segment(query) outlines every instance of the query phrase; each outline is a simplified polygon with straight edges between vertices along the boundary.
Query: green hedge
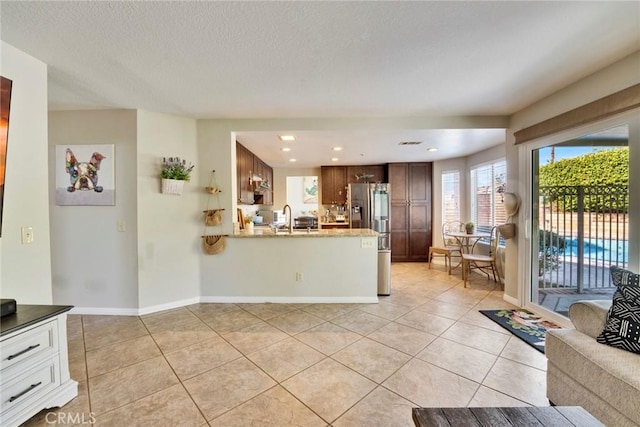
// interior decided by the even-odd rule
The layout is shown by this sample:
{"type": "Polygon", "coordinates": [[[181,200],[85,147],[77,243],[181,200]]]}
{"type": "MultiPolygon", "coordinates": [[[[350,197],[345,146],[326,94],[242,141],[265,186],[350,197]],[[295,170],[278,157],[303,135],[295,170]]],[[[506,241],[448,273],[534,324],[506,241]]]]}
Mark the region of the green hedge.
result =
{"type": "MultiPolygon", "coordinates": [[[[564,159],[556,162],[540,166],[539,187],[552,187],[583,186],[587,187],[600,186],[617,186],[616,188],[612,187],[603,194],[591,194],[587,189],[584,205],[585,211],[608,211],[613,210],[627,212],[628,207],[629,152],[627,147],[604,150],[568,159],[564,159]]],[[[573,195],[556,196],[552,196],[551,201],[557,203],[557,208],[566,211],[577,211],[577,197],[573,195]]],[[[552,194],[560,190],[553,189],[552,194]]]]}

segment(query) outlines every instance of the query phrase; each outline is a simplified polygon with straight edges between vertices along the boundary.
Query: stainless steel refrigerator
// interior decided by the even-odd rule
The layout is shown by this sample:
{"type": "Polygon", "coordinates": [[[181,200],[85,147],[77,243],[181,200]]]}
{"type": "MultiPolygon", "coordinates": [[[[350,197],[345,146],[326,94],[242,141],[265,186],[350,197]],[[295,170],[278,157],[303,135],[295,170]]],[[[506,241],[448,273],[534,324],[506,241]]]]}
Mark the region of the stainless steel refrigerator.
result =
{"type": "Polygon", "coordinates": [[[349,219],[351,228],[369,228],[379,233],[378,242],[378,295],[390,295],[391,285],[391,257],[390,234],[390,187],[388,183],[358,183],[349,185],[348,196],[349,219]]]}

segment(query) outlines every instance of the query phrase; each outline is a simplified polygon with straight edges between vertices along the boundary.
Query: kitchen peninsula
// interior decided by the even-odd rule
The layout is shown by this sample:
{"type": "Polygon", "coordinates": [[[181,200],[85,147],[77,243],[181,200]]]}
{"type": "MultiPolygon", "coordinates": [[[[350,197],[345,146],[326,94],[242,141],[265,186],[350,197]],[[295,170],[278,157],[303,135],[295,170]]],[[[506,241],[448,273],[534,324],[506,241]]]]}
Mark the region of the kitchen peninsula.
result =
{"type": "Polygon", "coordinates": [[[275,232],[269,228],[256,228],[253,232],[241,231],[228,236],[224,252],[204,259],[203,270],[210,270],[210,277],[216,277],[215,283],[203,284],[202,302],[262,302],[285,303],[377,303],[377,233],[369,229],[336,229],[281,231],[275,232]],[[226,265],[224,269],[215,266],[226,265]]]}

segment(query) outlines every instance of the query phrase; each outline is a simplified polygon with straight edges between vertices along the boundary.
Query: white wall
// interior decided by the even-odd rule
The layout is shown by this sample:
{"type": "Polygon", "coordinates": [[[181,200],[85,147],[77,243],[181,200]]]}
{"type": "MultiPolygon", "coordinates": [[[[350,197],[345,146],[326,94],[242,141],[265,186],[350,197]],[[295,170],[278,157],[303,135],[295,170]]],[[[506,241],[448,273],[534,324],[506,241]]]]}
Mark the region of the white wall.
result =
{"type": "Polygon", "coordinates": [[[136,309],[138,305],[138,286],[136,206],[136,110],[93,110],[89,111],[62,111],[49,113],[49,175],[53,290],[55,304],[74,304],[78,310],[97,308],[102,310],[113,309],[136,309]],[[57,206],[55,200],[56,170],[65,166],[56,163],[55,146],[60,145],[71,147],[86,144],[115,144],[115,159],[106,159],[115,163],[115,206],[57,206]],[[119,221],[123,221],[127,231],[119,232],[117,226],[119,221]]]}
{"type": "Polygon", "coordinates": [[[47,65],[4,42],[0,42],[0,75],[13,81],[10,117],[5,185],[2,237],[0,241],[0,295],[4,298],[13,298],[20,304],[50,304],[52,300],[50,234],[48,198],[47,119],[47,65]],[[24,225],[33,227],[35,241],[28,245],[21,245],[21,229],[24,225]]]}
{"type": "MultiPolygon", "coordinates": [[[[287,176],[287,185],[286,189],[287,193],[287,202],[291,207],[293,217],[295,218],[299,216],[306,216],[311,215],[312,210],[318,211],[318,203],[305,203],[304,198],[304,176],[287,176]]],[[[319,180],[317,175],[311,175],[317,182],[319,180]]]]}
{"type": "Polygon", "coordinates": [[[177,116],[138,110],[137,125],[137,184],[138,192],[137,221],[139,306],[143,312],[169,305],[197,300],[200,294],[200,237],[204,231],[203,214],[206,204],[204,187],[208,185],[211,169],[198,154],[196,120],[177,116]],[[162,158],[176,156],[196,164],[191,181],[186,184],[182,196],[162,194],[159,176],[162,158]]]}
{"type": "MultiPolygon", "coordinates": [[[[513,115],[507,133],[506,153],[508,165],[507,190],[519,193],[523,200],[528,200],[531,195],[524,181],[524,171],[520,171],[519,156],[519,147],[515,146],[514,132],[629,87],[640,82],[640,52],[636,52],[628,57],[567,87],[513,115]]],[[[519,257],[519,246],[528,244],[520,232],[516,239],[512,239],[507,247],[506,265],[518,265],[517,269],[507,269],[505,281],[505,295],[515,300],[522,299],[528,278],[524,277],[525,261],[519,257]]],[[[630,161],[630,194],[632,198],[640,196],[640,189],[636,188],[640,180],[638,162],[633,163],[633,157],[630,161]]],[[[631,152],[640,151],[640,132],[636,124],[630,127],[630,140],[631,152]]],[[[630,248],[640,242],[640,229],[630,227],[630,248]]],[[[516,220],[518,230],[524,230],[525,222],[528,216],[525,209],[521,209],[516,220]]],[[[640,210],[632,208],[632,201],[630,201],[630,211],[631,215],[640,210]]],[[[639,264],[639,260],[630,260],[630,265],[639,264]]]]}
{"type": "MultiPolygon", "coordinates": [[[[320,167],[314,168],[274,168],[274,201],[273,210],[281,210],[284,205],[288,203],[287,190],[287,178],[292,177],[317,176],[321,187],[320,179],[321,171],[320,167]]],[[[321,201],[321,194],[318,194],[318,200],[321,201]]],[[[312,209],[317,209],[317,205],[316,207],[312,209]]]]}

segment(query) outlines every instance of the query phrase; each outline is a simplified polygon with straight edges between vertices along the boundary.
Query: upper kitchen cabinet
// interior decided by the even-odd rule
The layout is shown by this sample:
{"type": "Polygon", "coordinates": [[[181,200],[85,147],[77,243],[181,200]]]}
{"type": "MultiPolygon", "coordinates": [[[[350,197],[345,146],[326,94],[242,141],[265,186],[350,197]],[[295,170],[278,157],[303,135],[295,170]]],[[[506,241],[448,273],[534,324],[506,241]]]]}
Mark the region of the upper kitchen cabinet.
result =
{"type": "Polygon", "coordinates": [[[388,165],[388,174],[391,187],[391,245],[392,261],[427,261],[428,249],[432,241],[432,163],[396,163],[388,165]]]}
{"type": "Polygon", "coordinates": [[[341,205],[346,203],[347,183],[347,167],[343,166],[321,166],[322,205],[341,205]]]}
{"type": "Polygon", "coordinates": [[[360,183],[369,182],[373,183],[380,182],[386,182],[386,165],[360,165],[356,166],[347,166],[347,183],[360,183]],[[357,178],[364,175],[366,176],[370,175],[372,176],[365,180],[364,178],[360,179],[357,178]]]}
{"type": "Polygon", "coordinates": [[[273,169],[256,156],[239,142],[236,143],[237,181],[238,204],[273,204],[273,198],[272,194],[273,188],[273,169]],[[268,180],[271,188],[263,191],[261,190],[256,191],[258,183],[253,181],[255,176],[260,177],[265,181],[268,180]]]}

